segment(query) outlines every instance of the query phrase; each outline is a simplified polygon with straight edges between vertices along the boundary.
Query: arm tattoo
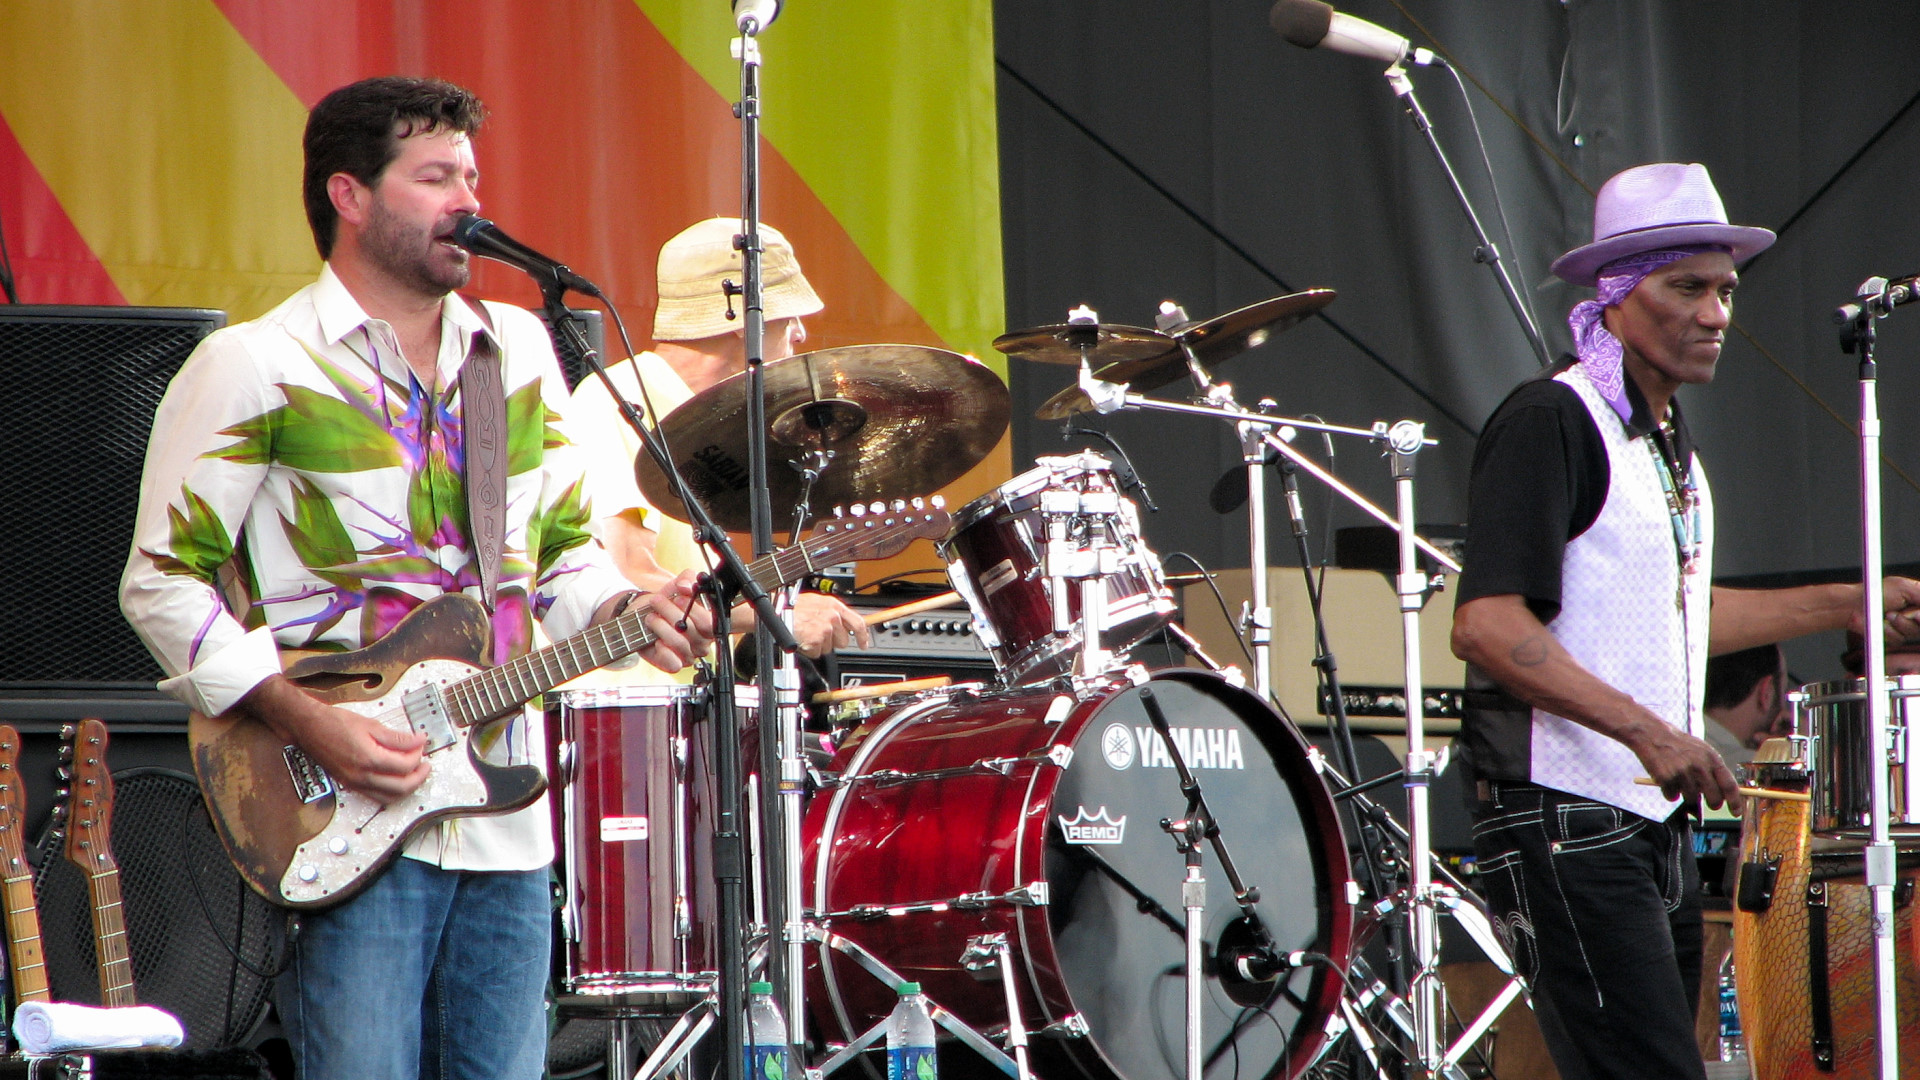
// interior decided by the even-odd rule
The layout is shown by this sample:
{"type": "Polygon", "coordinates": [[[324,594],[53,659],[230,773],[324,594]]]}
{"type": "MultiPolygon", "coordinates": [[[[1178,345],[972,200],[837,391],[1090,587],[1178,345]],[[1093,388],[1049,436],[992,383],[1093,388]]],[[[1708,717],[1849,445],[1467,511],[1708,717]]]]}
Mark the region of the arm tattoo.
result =
{"type": "Polygon", "coordinates": [[[1513,647],[1510,653],[1510,658],[1515,664],[1525,667],[1533,667],[1541,665],[1549,658],[1549,648],[1545,635],[1532,635],[1513,647]]]}

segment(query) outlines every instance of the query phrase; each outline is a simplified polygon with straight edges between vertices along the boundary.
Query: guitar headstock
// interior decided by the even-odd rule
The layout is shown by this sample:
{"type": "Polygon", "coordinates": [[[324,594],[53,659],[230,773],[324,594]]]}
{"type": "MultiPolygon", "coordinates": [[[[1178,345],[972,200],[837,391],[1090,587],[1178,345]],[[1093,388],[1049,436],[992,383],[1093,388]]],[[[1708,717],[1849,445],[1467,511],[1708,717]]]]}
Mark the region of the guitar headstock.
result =
{"type": "Polygon", "coordinates": [[[26,859],[23,837],[26,810],[24,788],[18,768],[21,741],[17,730],[10,725],[0,724],[0,863],[4,863],[4,877],[15,878],[30,873],[26,859]]]}
{"type": "Polygon", "coordinates": [[[68,783],[64,805],[64,854],[67,859],[91,873],[106,869],[113,861],[109,831],[114,798],[112,780],[105,761],[108,739],[106,726],[98,719],[86,719],[63,728],[61,778],[68,783]]]}
{"type": "Polygon", "coordinates": [[[937,495],[927,499],[920,498],[835,507],[830,516],[821,520],[803,545],[817,564],[885,558],[899,552],[915,539],[942,540],[950,530],[952,522],[943,498],[937,495]]]}

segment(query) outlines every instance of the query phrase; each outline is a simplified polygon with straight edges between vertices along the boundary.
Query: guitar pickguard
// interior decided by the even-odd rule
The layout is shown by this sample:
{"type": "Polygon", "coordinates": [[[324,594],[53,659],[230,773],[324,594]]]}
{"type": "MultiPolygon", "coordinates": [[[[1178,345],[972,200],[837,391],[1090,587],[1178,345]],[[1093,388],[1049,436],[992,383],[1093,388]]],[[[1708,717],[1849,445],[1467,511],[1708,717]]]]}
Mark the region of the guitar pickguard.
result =
{"type": "MultiPolygon", "coordinates": [[[[325,828],[297,847],[278,888],[286,903],[297,905],[321,902],[342,889],[360,882],[367,872],[381,865],[422,823],[450,813],[470,812],[488,803],[488,788],[469,755],[469,731],[460,729],[427,756],[433,770],[422,786],[403,800],[384,805],[361,793],[336,789],[334,812],[325,828]]],[[[445,686],[465,678],[479,669],[454,660],[428,660],[409,668],[392,692],[371,702],[339,702],[340,707],[371,717],[396,730],[413,730],[402,698],[410,691],[429,685],[445,686]]]]}

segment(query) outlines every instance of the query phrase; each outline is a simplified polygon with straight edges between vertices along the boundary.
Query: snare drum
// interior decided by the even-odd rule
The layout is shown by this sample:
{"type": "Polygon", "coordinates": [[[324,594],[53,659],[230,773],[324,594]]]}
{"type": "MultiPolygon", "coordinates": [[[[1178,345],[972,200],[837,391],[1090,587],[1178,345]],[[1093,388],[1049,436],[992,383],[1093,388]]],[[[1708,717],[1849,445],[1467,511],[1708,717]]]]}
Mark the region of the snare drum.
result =
{"type": "Polygon", "coordinates": [[[1920,675],[1908,674],[1885,679],[1889,695],[1888,722],[1895,751],[1891,761],[1872,752],[1865,679],[1849,679],[1810,684],[1789,696],[1794,708],[1794,731],[1809,738],[1809,768],[1812,784],[1812,832],[1819,835],[1864,837],[1872,830],[1871,791],[1874,768],[1886,769],[1890,827],[1920,825],[1920,769],[1909,764],[1911,729],[1920,718],[1920,675]]]}
{"type": "MultiPolygon", "coordinates": [[[[565,988],[572,993],[650,998],[675,1011],[713,990],[719,964],[717,901],[711,852],[715,797],[710,688],[663,684],[563,692],[551,774],[558,779],[555,816],[557,867],[564,891],[565,988]]],[[[750,790],[757,767],[757,703],[749,687],[735,699],[742,718],[743,770],[750,790]]]]}
{"type": "Polygon", "coordinates": [[[1101,647],[1121,654],[1167,623],[1176,609],[1156,555],[1141,541],[1138,512],[1131,500],[1119,495],[1109,461],[1094,453],[1039,459],[1038,466],[968,504],[954,518],[954,533],[942,546],[953,585],[972,609],[976,634],[989,651],[1005,683],[1017,685],[1036,683],[1071,671],[1082,641],[1079,581],[1069,579],[1065,606],[1066,630],[1057,629],[1060,621],[1044,565],[1049,517],[1065,518],[1072,550],[1086,553],[1094,543],[1112,546],[1117,564],[1105,578],[1106,610],[1101,633],[1101,647]],[[1049,495],[1069,493],[1115,506],[1112,514],[1053,514],[1042,508],[1049,495]]]}
{"type": "MultiPolygon", "coordinates": [[[[808,906],[831,937],[810,954],[808,1007],[826,1039],[849,1040],[889,1013],[894,990],[845,954],[864,950],[977,1030],[1005,1027],[1008,997],[989,955],[981,962],[983,935],[1005,935],[1036,1075],[1135,1080],[1178,1080],[1185,1074],[1184,859],[1159,822],[1183,816],[1186,803],[1163,742],[1151,726],[1137,686],[1111,678],[1080,698],[1041,689],[933,695],[880,712],[841,745],[828,786],[810,800],[805,829],[808,906]]],[[[1200,671],[1160,671],[1148,683],[1201,784],[1246,884],[1260,889],[1258,908],[1280,950],[1317,950],[1344,970],[1349,958],[1348,855],[1335,807],[1299,736],[1256,696],[1200,671]]],[[[1211,1075],[1299,1076],[1320,1050],[1340,991],[1339,976],[1314,966],[1262,987],[1227,986],[1217,970],[1206,973],[1203,1045],[1223,1053],[1211,1075]]],[[[1240,913],[1218,863],[1207,851],[1204,935],[1210,950],[1240,913]]]]}

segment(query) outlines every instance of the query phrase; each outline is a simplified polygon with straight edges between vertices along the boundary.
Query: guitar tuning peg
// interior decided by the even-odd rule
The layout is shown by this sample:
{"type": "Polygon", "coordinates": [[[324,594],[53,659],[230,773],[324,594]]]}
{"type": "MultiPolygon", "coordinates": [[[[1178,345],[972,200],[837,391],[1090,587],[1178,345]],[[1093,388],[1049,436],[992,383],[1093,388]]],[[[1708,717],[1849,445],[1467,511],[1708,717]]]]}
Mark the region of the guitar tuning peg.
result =
{"type": "Polygon", "coordinates": [[[894,512],[900,512],[907,509],[907,502],[903,499],[893,499],[890,505],[890,509],[894,512]]]}
{"type": "Polygon", "coordinates": [[[846,514],[846,508],[844,504],[836,504],[832,509],[831,517],[838,519],[843,518],[846,514]]]}
{"type": "Polygon", "coordinates": [[[916,496],[911,499],[911,505],[914,509],[919,510],[925,509],[926,503],[924,499],[916,496]]]}
{"type": "Polygon", "coordinates": [[[71,741],[77,736],[77,726],[70,723],[68,724],[63,724],[60,731],[60,735],[63,740],[71,741]]]}
{"type": "Polygon", "coordinates": [[[875,514],[879,514],[884,512],[885,506],[883,502],[875,500],[870,506],[870,511],[875,514]]]}
{"type": "Polygon", "coordinates": [[[58,757],[61,762],[71,762],[74,758],[72,743],[63,743],[58,750],[58,757]]]}
{"type": "Polygon", "coordinates": [[[943,509],[946,505],[946,500],[944,496],[935,494],[931,499],[931,506],[935,509],[943,509]]]}
{"type": "Polygon", "coordinates": [[[55,769],[55,774],[57,779],[63,784],[69,783],[73,780],[74,773],[65,763],[55,769]]]}
{"type": "Polygon", "coordinates": [[[850,509],[851,515],[856,518],[864,517],[867,511],[865,504],[859,503],[853,503],[850,509]]]}

